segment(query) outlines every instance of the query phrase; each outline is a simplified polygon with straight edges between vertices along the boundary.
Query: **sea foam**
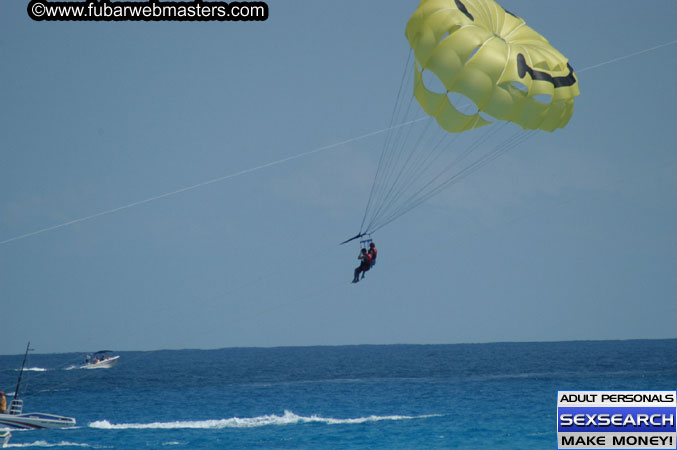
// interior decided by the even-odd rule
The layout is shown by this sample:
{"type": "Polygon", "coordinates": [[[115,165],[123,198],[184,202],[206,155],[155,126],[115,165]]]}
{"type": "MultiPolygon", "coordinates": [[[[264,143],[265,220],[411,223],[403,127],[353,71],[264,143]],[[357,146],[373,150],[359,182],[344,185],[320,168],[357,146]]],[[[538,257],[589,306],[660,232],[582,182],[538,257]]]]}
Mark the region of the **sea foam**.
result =
{"type": "Polygon", "coordinates": [[[58,447],[92,447],[91,445],[87,444],[78,443],[63,441],[56,443],[50,443],[46,441],[42,440],[38,440],[31,443],[11,443],[7,444],[5,448],[16,448],[39,447],[43,448],[58,447]]]}
{"type": "Polygon", "coordinates": [[[373,415],[366,417],[340,419],[336,418],[327,418],[315,415],[309,416],[300,416],[290,411],[285,411],[283,415],[266,415],[249,418],[240,418],[236,417],[225,419],[193,421],[185,421],[142,423],[112,424],[106,420],[91,422],[88,427],[103,429],[178,429],[183,428],[206,429],[235,428],[247,428],[274,425],[287,425],[309,423],[322,423],[331,425],[346,424],[359,424],[369,422],[407,420],[435,417],[440,415],[425,415],[413,416],[399,415],[379,416],[373,415]]]}

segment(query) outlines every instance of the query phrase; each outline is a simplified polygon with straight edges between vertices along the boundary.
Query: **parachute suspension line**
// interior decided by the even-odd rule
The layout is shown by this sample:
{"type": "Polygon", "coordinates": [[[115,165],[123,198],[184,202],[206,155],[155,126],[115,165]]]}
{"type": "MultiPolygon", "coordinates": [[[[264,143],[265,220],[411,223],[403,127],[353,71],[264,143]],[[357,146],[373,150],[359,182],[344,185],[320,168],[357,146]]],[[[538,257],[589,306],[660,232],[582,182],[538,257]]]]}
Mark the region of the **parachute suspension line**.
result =
{"type": "MultiPolygon", "coordinates": [[[[384,198],[387,194],[388,188],[392,183],[391,181],[404,154],[409,154],[408,148],[405,144],[409,141],[413,127],[408,127],[407,130],[400,129],[393,135],[384,149],[382,154],[384,163],[380,172],[375,176],[374,181],[375,186],[373,202],[366,214],[370,214],[374,205],[379,206],[383,204],[384,198]]],[[[409,95],[409,101],[403,115],[406,118],[411,117],[412,108],[414,97],[409,95]]],[[[426,121],[426,128],[430,126],[430,121],[426,121]]]]}
{"type": "MultiPolygon", "coordinates": [[[[384,222],[390,222],[391,217],[402,215],[397,212],[404,209],[408,210],[408,206],[416,201],[418,197],[425,195],[425,191],[437,183],[441,183],[439,179],[448,172],[491,136],[499,131],[505,123],[500,126],[492,127],[482,130],[482,134],[449,164],[441,170],[437,170],[432,167],[441,156],[449,153],[448,146],[441,145],[450,135],[441,130],[442,136],[427,154],[423,154],[419,159],[415,168],[407,168],[408,177],[407,182],[395,187],[399,190],[395,197],[391,197],[390,202],[375,213],[366,230],[370,230],[384,222]],[[431,180],[417,189],[410,189],[413,184],[422,179],[431,180]],[[406,200],[400,201],[405,193],[413,191],[406,200]],[[421,177],[426,173],[433,176],[421,177]],[[394,204],[401,205],[393,209],[394,204]]],[[[454,134],[452,144],[459,138],[460,134],[454,134]]],[[[414,149],[414,153],[421,153],[414,149]]]]}
{"type": "Polygon", "coordinates": [[[402,166],[401,171],[404,175],[402,183],[396,181],[392,186],[389,193],[389,197],[373,215],[370,223],[367,229],[371,229],[381,216],[396,204],[413,184],[420,179],[422,175],[429,171],[434,163],[445,153],[446,149],[458,138],[458,135],[453,135],[451,144],[441,145],[449,139],[450,134],[446,133],[433,144],[422,148],[430,148],[429,152],[419,151],[418,145],[411,154],[418,155],[415,161],[411,165],[411,169],[407,169],[405,174],[406,164],[402,166]]]}
{"type": "MultiPolygon", "coordinates": [[[[471,143],[460,147],[460,152],[453,152],[462,133],[450,133],[438,129],[437,134],[429,132],[433,121],[429,121],[416,132],[410,127],[406,130],[398,129],[388,133],[379,161],[379,165],[372,186],[370,195],[357,238],[374,232],[415,208],[445,189],[473,173],[530,137],[528,130],[520,130],[511,137],[500,142],[489,151],[473,160],[470,156],[494,138],[507,126],[509,122],[500,122],[474,132],[480,133],[471,143]],[[449,157],[456,154],[449,163],[449,157]],[[462,166],[463,161],[469,161],[462,166]]],[[[413,101],[415,97],[411,95],[406,109],[402,97],[402,86],[407,78],[403,76],[398,94],[398,100],[393,113],[393,122],[404,113],[402,120],[407,119],[412,110],[413,101]]],[[[474,106],[469,104],[459,108],[474,106]]]]}
{"type": "MultiPolygon", "coordinates": [[[[419,198],[429,198],[428,193],[437,191],[435,186],[445,184],[447,178],[453,178],[454,174],[449,175],[450,170],[464,160],[483,143],[505,126],[505,121],[484,129],[485,135],[479,137],[462,151],[461,155],[456,157],[451,164],[445,166],[444,157],[462,134],[441,131],[441,136],[428,132],[433,122],[428,120],[416,138],[412,138],[413,125],[405,130],[391,128],[386,136],[367,204],[360,227],[360,235],[367,234],[382,226],[384,222],[388,223],[411,209],[410,205],[420,205],[419,198]],[[430,179],[431,173],[434,179],[417,189],[415,185],[430,179]],[[445,167],[438,171],[437,166],[445,167]],[[413,196],[408,193],[414,191],[413,196]]],[[[404,108],[403,92],[404,86],[413,80],[414,71],[407,71],[412,59],[410,51],[398,91],[396,102],[391,118],[391,123],[395,122],[398,117],[402,117],[401,122],[413,123],[417,121],[409,120],[415,96],[410,94],[406,108],[404,108]]],[[[458,107],[460,110],[474,106],[472,103],[458,107]]]]}
{"type": "Polygon", "coordinates": [[[530,138],[536,133],[532,130],[520,130],[511,137],[497,146],[491,151],[469,165],[429,191],[404,207],[400,208],[372,229],[372,233],[381,228],[389,224],[396,219],[410,211],[441,192],[445,189],[455,184],[476,171],[485,166],[510,150],[520,145],[530,138]]]}
{"type": "Polygon", "coordinates": [[[435,188],[435,190],[428,193],[421,201],[421,203],[427,200],[437,194],[451,185],[456,183],[485,166],[507,152],[523,143],[536,133],[532,130],[520,130],[511,137],[494,148],[494,150],[484,155],[446,181],[441,185],[435,188]]]}
{"type": "MultiPolygon", "coordinates": [[[[447,148],[452,147],[461,134],[456,133],[452,134],[446,133],[442,133],[442,138],[437,140],[437,142],[433,145],[424,146],[424,151],[419,152],[421,140],[416,143],[412,155],[420,155],[416,161],[411,164],[411,170],[408,170],[404,181],[400,184],[397,179],[396,183],[401,185],[394,197],[392,197],[389,203],[384,209],[388,209],[392,204],[397,202],[409,187],[423,175],[428,172],[441,156],[448,152],[447,148]],[[450,135],[453,136],[450,143],[442,145],[444,141],[448,140],[450,135]],[[425,153],[425,148],[431,148],[429,152],[425,153]]],[[[473,105],[468,104],[461,108],[464,108],[473,105]]],[[[404,166],[402,171],[404,174],[404,166]]]]}
{"type": "MultiPolygon", "coordinates": [[[[397,117],[398,111],[401,107],[403,90],[405,85],[405,80],[410,72],[409,67],[413,52],[410,48],[408,55],[403,71],[395,103],[393,109],[384,144],[379,160],[375,176],[375,180],[377,179],[381,170],[383,163],[385,151],[392,136],[395,131],[393,127],[397,117]]],[[[367,204],[360,228],[360,233],[361,233],[368,212],[373,199],[376,184],[375,181],[372,185],[367,204]]]]}
{"type": "Polygon", "coordinates": [[[374,217],[378,216],[383,209],[387,209],[391,197],[394,191],[397,187],[398,183],[413,157],[418,154],[417,150],[421,142],[426,135],[433,121],[428,121],[419,135],[415,145],[413,146],[413,150],[405,151],[406,145],[411,134],[410,130],[404,138],[398,141],[399,147],[395,152],[395,155],[391,158],[392,164],[391,163],[392,170],[388,172],[385,178],[382,182],[383,189],[380,190],[380,195],[378,203],[378,207],[373,214],[370,222],[374,220],[374,217]],[[400,157],[404,153],[408,154],[406,158],[402,163],[400,157]]]}
{"type": "MultiPolygon", "coordinates": [[[[513,137],[498,146],[492,151],[475,160],[462,169],[454,173],[444,181],[433,186],[423,193],[419,193],[415,198],[413,195],[411,201],[403,205],[399,210],[394,212],[384,223],[384,225],[417,207],[450,186],[460,181],[481,168],[521,142],[513,137]],[[514,143],[508,143],[511,139],[514,143]]],[[[517,134],[521,135],[525,133],[521,131],[517,134]]]]}
{"type": "Polygon", "coordinates": [[[400,206],[389,213],[387,217],[382,218],[377,226],[379,228],[415,208],[441,190],[440,187],[447,184],[447,180],[457,177],[464,169],[456,170],[452,172],[452,169],[465,159],[483,142],[487,139],[488,133],[483,137],[478,138],[475,143],[467,148],[433,178],[404,200],[400,202],[400,206]]]}
{"type": "MultiPolygon", "coordinates": [[[[439,180],[465,159],[477,148],[489,139],[493,135],[506,124],[501,124],[500,126],[488,128],[470,144],[457,156],[441,170],[436,171],[434,177],[427,177],[428,181],[410,194],[404,201],[400,202],[400,206],[388,213],[387,217],[376,220],[370,225],[380,228],[380,223],[386,222],[389,223],[396,217],[400,216],[402,210],[409,211],[409,206],[417,202],[418,198],[425,196],[426,190],[434,189],[434,186],[444,182],[439,180]]],[[[440,156],[449,150],[443,149],[440,156]]],[[[456,134],[455,139],[460,135],[456,134]]],[[[437,160],[432,160],[433,163],[437,160]]]]}
{"type": "MultiPolygon", "coordinates": [[[[415,143],[411,145],[413,129],[409,128],[388,134],[381,156],[369,200],[360,229],[366,233],[379,221],[382,216],[387,214],[402,197],[413,183],[420,182],[421,175],[430,170],[440,157],[447,152],[445,141],[458,139],[458,135],[444,132],[440,136],[429,132],[429,128],[433,125],[432,121],[428,121],[415,139],[415,143]]],[[[403,109],[402,88],[405,83],[403,76],[398,96],[398,100],[395,115],[403,109]]],[[[410,95],[404,118],[411,117],[412,107],[415,97],[410,95]]],[[[406,85],[413,81],[414,70],[408,72],[411,76],[407,79],[406,85]]],[[[406,64],[410,66],[411,57],[406,64]]],[[[419,111],[415,108],[414,115],[419,111]]],[[[406,122],[413,123],[419,120],[406,122]]]]}
{"type": "MultiPolygon", "coordinates": [[[[408,127],[407,130],[399,129],[389,142],[383,153],[384,157],[384,164],[380,173],[375,176],[375,184],[373,204],[382,205],[384,197],[387,193],[388,186],[391,186],[391,180],[396,172],[399,162],[408,149],[405,144],[410,138],[412,127],[408,127]]],[[[405,117],[409,117],[409,114],[412,110],[413,100],[413,96],[411,96],[405,112],[405,117]]],[[[430,124],[429,120],[426,125],[430,124]]]]}

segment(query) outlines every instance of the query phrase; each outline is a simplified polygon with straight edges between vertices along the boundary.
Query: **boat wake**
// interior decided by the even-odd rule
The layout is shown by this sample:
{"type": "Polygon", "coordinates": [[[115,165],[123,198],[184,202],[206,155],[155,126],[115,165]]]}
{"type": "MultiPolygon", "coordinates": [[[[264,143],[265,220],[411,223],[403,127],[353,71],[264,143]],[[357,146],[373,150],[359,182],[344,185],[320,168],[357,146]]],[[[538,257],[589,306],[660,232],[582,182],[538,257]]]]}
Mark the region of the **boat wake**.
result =
{"type": "Polygon", "coordinates": [[[327,418],[315,415],[309,416],[299,416],[290,411],[285,411],[283,415],[266,415],[249,418],[240,418],[236,417],[225,419],[193,421],[158,422],[144,424],[140,423],[118,424],[112,424],[106,420],[91,422],[88,427],[103,429],[179,429],[184,428],[201,429],[246,428],[276,425],[286,425],[310,423],[322,423],[330,425],[349,424],[360,424],[368,422],[405,420],[422,419],[441,416],[436,414],[432,415],[406,416],[402,415],[380,416],[373,415],[366,417],[341,419],[337,418],[327,418]]]}

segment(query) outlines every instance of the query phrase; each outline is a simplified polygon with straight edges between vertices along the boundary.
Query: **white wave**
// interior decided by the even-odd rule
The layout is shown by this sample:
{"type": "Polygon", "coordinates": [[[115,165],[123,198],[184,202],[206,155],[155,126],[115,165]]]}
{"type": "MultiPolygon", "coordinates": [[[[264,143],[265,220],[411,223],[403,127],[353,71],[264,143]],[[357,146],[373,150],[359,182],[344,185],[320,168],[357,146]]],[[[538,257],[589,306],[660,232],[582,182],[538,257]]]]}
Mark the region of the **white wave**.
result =
{"type": "Polygon", "coordinates": [[[331,425],[344,424],[359,424],[367,422],[421,419],[440,416],[435,414],[431,415],[409,416],[400,415],[380,416],[373,415],[365,417],[341,419],[320,417],[315,414],[309,417],[297,415],[289,411],[285,411],[283,415],[266,415],[250,418],[241,418],[235,417],[227,419],[192,421],[159,422],[149,423],[112,424],[106,420],[97,421],[89,423],[89,427],[104,429],[175,429],[182,428],[205,429],[238,428],[244,428],[274,425],[287,425],[305,423],[323,423],[331,425]]]}
{"type": "Polygon", "coordinates": [[[40,447],[44,448],[51,447],[59,447],[63,446],[78,447],[92,447],[91,445],[87,444],[62,441],[58,443],[51,443],[42,440],[38,440],[31,443],[10,443],[6,445],[6,448],[40,447]]]}

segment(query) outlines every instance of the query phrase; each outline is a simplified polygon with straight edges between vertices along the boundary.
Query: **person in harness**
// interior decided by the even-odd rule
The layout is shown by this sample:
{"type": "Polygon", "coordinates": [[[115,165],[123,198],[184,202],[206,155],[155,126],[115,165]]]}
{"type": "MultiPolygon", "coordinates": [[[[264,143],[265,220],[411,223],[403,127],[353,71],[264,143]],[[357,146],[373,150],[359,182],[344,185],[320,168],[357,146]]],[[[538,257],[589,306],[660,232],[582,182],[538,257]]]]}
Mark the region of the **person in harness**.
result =
{"type": "Polygon", "coordinates": [[[352,283],[357,283],[360,279],[360,273],[362,274],[361,278],[365,278],[364,277],[365,272],[371,268],[372,261],[371,256],[368,252],[366,248],[362,248],[360,254],[357,256],[360,261],[360,265],[355,269],[354,273],[354,277],[352,283]]]}
{"type": "Polygon", "coordinates": [[[378,252],[374,243],[372,241],[369,245],[368,255],[369,254],[371,258],[370,268],[374,267],[376,260],[377,254],[378,252]]]}

